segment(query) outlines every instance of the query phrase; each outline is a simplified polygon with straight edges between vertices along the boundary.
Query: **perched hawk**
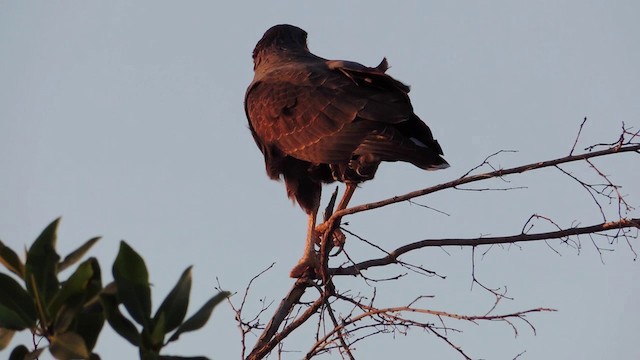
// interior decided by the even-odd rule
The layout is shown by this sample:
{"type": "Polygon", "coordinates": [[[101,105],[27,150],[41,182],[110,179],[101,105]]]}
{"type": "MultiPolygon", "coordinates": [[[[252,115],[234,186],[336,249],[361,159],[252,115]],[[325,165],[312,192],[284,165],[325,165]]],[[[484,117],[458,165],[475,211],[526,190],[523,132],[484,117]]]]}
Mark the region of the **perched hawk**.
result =
{"type": "Polygon", "coordinates": [[[245,110],[253,137],[264,156],[267,174],[274,180],[284,179],[288,196],[299,204],[310,218],[305,253],[291,273],[291,277],[302,277],[307,270],[317,270],[318,260],[314,250],[316,217],[320,202],[322,184],[337,181],[347,184],[345,193],[336,211],[345,208],[358,183],[372,179],[381,162],[405,161],[425,170],[446,169],[449,165],[442,157],[442,150],[429,128],[414,112],[408,95],[409,87],[386,74],[388,66],[385,58],[376,68],[367,67],[356,62],[324,59],[311,53],[307,47],[307,34],[303,29],[290,25],[276,25],[268,30],[257,44],[253,53],[255,76],[245,95],[245,110]]]}

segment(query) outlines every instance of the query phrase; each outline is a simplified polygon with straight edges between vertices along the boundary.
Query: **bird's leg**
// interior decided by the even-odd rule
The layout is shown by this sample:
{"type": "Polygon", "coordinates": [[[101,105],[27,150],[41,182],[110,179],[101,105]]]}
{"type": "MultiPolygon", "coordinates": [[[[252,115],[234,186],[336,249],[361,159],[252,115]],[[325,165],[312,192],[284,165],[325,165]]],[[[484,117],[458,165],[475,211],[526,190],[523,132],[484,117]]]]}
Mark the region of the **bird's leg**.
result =
{"type": "Polygon", "coordinates": [[[301,278],[307,276],[315,277],[316,274],[319,270],[320,266],[318,256],[315,250],[315,247],[317,236],[315,229],[316,218],[317,214],[317,209],[308,214],[308,228],[306,241],[303,255],[302,257],[290,272],[290,277],[295,278],[301,278]]]}
{"type": "Polygon", "coordinates": [[[347,182],[349,183],[346,183],[346,187],[345,192],[337,207],[336,212],[342,210],[344,210],[348,205],[357,187],[356,183],[347,182]]]}
{"type": "MultiPolygon", "coordinates": [[[[307,276],[316,277],[320,272],[320,262],[315,249],[316,244],[320,245],[320,237],[329,229],[333,230],[334,246],[341,248],[344,246],[345,238],[344,234],[338,229],[332,229],[340,222],[341,218],[337,218],[330,222],[324,222],[316,227],[316,220],[318,209],[316,208],[308,214],[308,229],[304,252],[302,257],[294,268],[290,271],[290,277],[295,278],[299,278],[307,276]]],[[[357,187],[356,183],[346,183],[346,189],[335,211],[336,212],[346,208],[354,192],[357,187]]]]}
{"type": "MultiPolygon", "coordinates": [[[[315,232],[318,234],[322,234],[326,231],[330,229],[335,227],[337,229],[333,229],[334,233],[334,245],[341,249],[344,245],[346,237],[337,227],[339,227],[334,224],[339,224],[342,218],[338,217],[334,221],[330,222],[325,222],[315,227],[315,232]]],[[[355,183],[348,182],[344,193],[334,213],[345,209],[350,201],[358,185],[355,183]]]]}

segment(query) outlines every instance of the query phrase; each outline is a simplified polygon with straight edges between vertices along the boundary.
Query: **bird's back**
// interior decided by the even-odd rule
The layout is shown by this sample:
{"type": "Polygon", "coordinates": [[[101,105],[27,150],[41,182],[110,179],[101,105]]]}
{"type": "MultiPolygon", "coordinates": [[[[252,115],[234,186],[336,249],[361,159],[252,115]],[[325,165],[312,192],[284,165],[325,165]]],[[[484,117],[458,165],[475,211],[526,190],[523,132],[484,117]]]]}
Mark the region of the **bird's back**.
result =
{"type": "Polygon", "coordinates": [[[336,180],[344,182],[360,182],[372,179],[380,163],[384,161],[402,161],[411,163],[423,169],[432,170],[448,167],[448,163],[441,157],[442,150],[429,128],[414,112],[408,95],[409,87],[385,73],[388,67],[386,60],[376,67],[367,67],[355,62],[324,59],[309,52],[306,45],[306,31],[289,25],[278,25],[267,31],[254,50],[254,78],[245,95],[245,110],[253,137],[264,155],[267,172],[272,179],[284,177],[289,196],[296,199],[307,211],[319,202],[320,184],[336,180]],[[305,191],[310,195],[303,198],[305,191]]]}
{"type": "Polygon", "coordinates": [[[247,93],[246,100],[246,110],[256,140],[263,147],[273,147],[286,156],[316,164],[347,164],[357,157],[363,156],[371,161],[407,161],[425,169],[445,167],[447,163],[440,157],[442,150],[429,129],[414,113],[408,95],[408,87],[384,73],[385,68],[370,68],[353,62],[327,61],[321,58],[304,60],[281,64],[259,74],[247,93]]]}

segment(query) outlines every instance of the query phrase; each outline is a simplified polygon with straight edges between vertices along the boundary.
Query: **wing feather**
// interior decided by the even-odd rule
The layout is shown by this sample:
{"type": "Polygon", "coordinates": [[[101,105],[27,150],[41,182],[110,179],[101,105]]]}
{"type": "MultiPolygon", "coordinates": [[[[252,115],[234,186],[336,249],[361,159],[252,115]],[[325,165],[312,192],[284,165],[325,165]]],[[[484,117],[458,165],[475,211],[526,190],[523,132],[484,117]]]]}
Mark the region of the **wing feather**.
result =
{"type": "MultiPolygon", "coordinates": [[[[412,143],[409,139],[402,139],[402,135],[396,131],[392,137],[388,128],[411,120],[415,116],[408,95],[409,87],[385,74],[386,60],[374,69],[353,62],[320,60],[316,63],[300,64],[279,69],[263,76],[250,86],[246,96],[246,110],[256,141],[268,146],[274,146],[283,154],[316,164],[348,162],[357,151],[372,151],[380,154],[384,160],[391,161],[397,153],[415,152],[415,144],[408,144],[408,148],[402,145],[402,141],[412,143]],[[386,131],[388,136],[378,136],[386,131]],[[402,148],[393,150],[393,146],[402,148]]],[[[403,154],[399,160],[406,161],[403,154]]]]}

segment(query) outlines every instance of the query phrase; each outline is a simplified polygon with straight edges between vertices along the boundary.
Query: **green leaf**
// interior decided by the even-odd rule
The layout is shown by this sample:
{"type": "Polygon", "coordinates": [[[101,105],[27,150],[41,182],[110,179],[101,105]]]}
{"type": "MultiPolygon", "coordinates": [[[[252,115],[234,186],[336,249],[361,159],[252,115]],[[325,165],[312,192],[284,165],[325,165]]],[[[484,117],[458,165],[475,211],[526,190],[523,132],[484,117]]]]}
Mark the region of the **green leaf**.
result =
{"type": "Polygon", "coordinates": [[[117,296],[117,287],[115,282],[111,282],[103,288],[99,289],[98,293],[91,298],[92,299],[87,300],[85,304],[85,308],[102,307],[101,300],[101,296],[106,295],[117,296]]]}
{"type": "Polygon", "coordinates": [[[169,331],[166,331],[166,319],[162,313],[157,321],[154,321],[154,325],[153,330],[150,335],[150,341],[153,349],[159,351],[162,347],[164,340],[165,334],[169,331]]]}
{"type": "Polygon", "coordinates": [[[81,306],[85,299],[90,299],[94,294],[89,293],[89,282],[94,278],[94,267],[97,262],[95,258],[90,258],[78,266],[76,270],[62,285],[49,304],[49,308],[48,309],[50,314],[57,314],[60,309],[64,304],[69,308],[70,299],[75,298],[73,302],[74,303],[80,302],[81,306]]]}
{"type": "Polygon", "coordinates": [[[28,353],[24,358],[24,360],[39,360],[39,358],[41,354],[47,347],[45,346],[46,347],[41,347],[33,351],[28,353]]]}
{"type": "Polygon", "coordinates": [[[20,346],[15,347],[11,353],[9,360],[24,360],[29,353],[29,351],[27,347],[23,345],[18,345],[20,346]]]}
{"type": "Polygon", "coordinates": [[[4,328],[0,328],[0,351],[6,348],[8,344],[9,344],[15,333],[15,331],[13,330],[8,329],[4,328]]]}
{"type": "Polygon", "coordinates": [[[141,360],[157,360],[159,359],[159,355],[155,352],[151,350],[143,349],[141,348],[139,352],[141,360]]]}
{"type": "Polygon", "coordinates": [[[104,324],[105,318],[99,296],[102,289],[99,263],[95,258],[89,258],[79,266],[67,281],[63,283],[61,289],[50,304],[50,313],[55,315],[53,326],[54,334],[72,331],[82,336],[88,349],[92,350],[95,345],[98,336],[104,324]]]}
{"type": "Polygon", "coordinates": [[[77,303],[77,300],[69,306],[63,305],[60,310],[57,314],[51,328],[50,326],[48,331],[52,331],[55,334],[59,334],[67,332],[72,330],[70,328],[75,320],[80,310],[80,308],[77,303]]]}
{"type": "MultiPolygon", "coordinates": [[[[51,223],[41,234],[32,245],[28,252],[25,267],[25,281],[27,285],[27,289],[32,296],[43,305],[43,310],[46,310],[45,303],[47,305],[58,289],[59,285],[57,277],[57,268],[60,257],[55,251],[57,227],[61,218],[58,218],[51,223]]],[[[48,318],[49,314],[46,313],[42,315],[48,318]]]]}
{"type": "Polygon", "coordinates": [[[17,275],[21,278],[24,278],[24,266],[18,256],[13,250],[6,246],[0,241],[0,263],[4,265],[7,269],[17,275]]]}
{"type": "Polygon", "coordinates": [[[59,263],[58,268],[58,272],[61,272],[81,259],[86,253],[101,237],[94,237],[86,242],[81,246],[77,249],[69,254],[59,263]]]}
{"type": "Polygon", "coordinates": [[[117,333],[128,341],[134,346],[139,347],[141,342],[140,335],[135,325],[129,320],[122,315],[118,308],[118,303],[116,298],[114,295],[102,294],[100,298],[106,315],[107,320],[110,325],[117,333]]]}
{"type": "Polygon", "coordinates": [[[78,266],[76,270],[62,285],[59,291],[55,295],[48,306],[48,312],[53,315],[57,315],[59,310],[65,304],[68,308],[70,298],[75,297],[77,300],[82,301],[84,297],[89,282],[93,276],[93,267],[91,263],[91,258],[78,266]]]}
{"type": "Polygon", "coordinates": [[[57,335],[51,337],[49,349],[51,353],[55,358],[60,360],[81,359],[85,359],[89,358],[90,354],[82,337],[76,333],[70,332],[57,335]]]}
{"type": "Polygon", "coordinates": [[[90,258],[89,261],[92,267],[93,276],[89,281],[85,292],[84,303],[82,310],[76,317],[75,332],[81,335],[84,339],[88,349],[92,350],[96,343],[98,337],[104,324],[105,317],[102,305],[99,301],[99,295],[102,290],[101,273],[98,261],[94,258],[90,258]],[[98,302],[93,302],[97,296],[98,302]]]}
{"type": "Polygon", "coordinates": [[[186,315],[189,301],[192,280],[191,271],[191,267],[188,267],[183,273],[174,287],[157,310],[154,320],[157,322],[159,317],[164,313],[165,319],[165,333],[171,332],[179,326],[183,321],[186,315]]]}
{"type": "Polygon", "coordinates": [[[193,331],[198,329],[205,325],[209,319],[213,310],[216,306],[230,295],[230,293],[226,291],[222,291],[213,297],[208,301],[193,315],[181,325],[180,325],[176,331],[171,337],[168,342],[177,340],[182,333],[193,331]]]}
{"type": "Polygon", "coordinates": [[[76,318],[76,322],[74,331],[82,336],[88,349],[91,351],[95,346],[100,333],[104,325],[105,317],[101,307],[97,308],[93,308],[88,310],[83,310],[76,318]]]}
{"type": "Polygon", "coordinates": [[[146,266],[142,257],[123,241],[121,241],[119,252],[114,263],[112,271],[118,290],[118,297],[134,320],[145,327],[149,325],[151,310],[151,295],[148,277],[148,272],[146,266]]]}
{"type": "Polygon", "coordinates": [[[22,330],[26,328],[31,328],[35,326],[37,316],[33,301],[27,292],[22,288],[18,282],[6,274],[0,273],[0,300],[0,326],[12,330],[22,330]]]}
{"type": "Polygon", "coordinates": [[[13,350],[8,360],[37,360],[39,356],[47,347],[42,347],[32,352],[30,352],[28,348],[24,345],[20,345],[13,349],[13,350]]]}
{"type": "Polygon", "coordinates": [[[26,322],[22,319],[18,313],[0,304],[0,325],[1,327],[13,330],[22,330],[29,327],[26,322]]]}

